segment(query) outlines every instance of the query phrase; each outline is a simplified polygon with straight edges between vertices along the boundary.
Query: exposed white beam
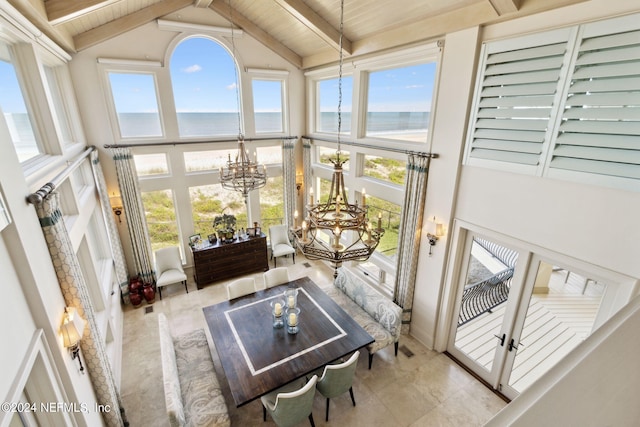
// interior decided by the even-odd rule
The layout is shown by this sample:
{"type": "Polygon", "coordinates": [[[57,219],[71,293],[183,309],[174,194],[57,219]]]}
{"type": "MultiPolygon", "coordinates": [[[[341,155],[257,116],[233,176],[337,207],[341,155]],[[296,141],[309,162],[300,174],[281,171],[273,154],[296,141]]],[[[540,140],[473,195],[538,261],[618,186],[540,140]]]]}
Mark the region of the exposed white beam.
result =
{"type": "Polygon", "coordinates": [[[208,8],[212,2],[212,0],[195,0],[194,6],[197,7],[204,8],[208,8]]]}
{"type": "MultiPolygon", "coordinates": [[[[308,28],[325,41],[338,52],[340,45],[340,32],[320,16],[312,9],[301,0],[273,0],[277,3],[286,11],[308,28]]],[[[344,51],[350,55],[352,52],[352,42],[343,35],[342,46],[344,51]]]]}
{"type": "Polygon", "coordinates": [[[49,0],[44,2],[48,19],[51,25],[57,25],[74,19],[101,8],[120,1],[122,0],[86,0],[82,1],[72,0],[49,0]]]}
{"type": "Polygon", "coordinates": [[[293,51],[278,41],[247,18],[235,10],[231,12],[228,5],[222,0],[213,0],[209,8],[213,10],[223,17],[241,28],[248,34],[298,68],[302,68],[302,58],[293,51]]]}
{"type": "Polygon", "coordinates": [[[140,10],[108,23],[79,34],[74,37],[74,41],[77,51],[82,50],[121,34],[153,21],[158,18],[176,11],[193,4],[193,0],[165,0],[161,2],[140,10]]]}
{"type": "Polygon", "coordinates": [[[520,7],[522,0],[489,0],[489,1],[496,12],[499,16],[510,13],[514,13],[518,11],[520,7]]]}

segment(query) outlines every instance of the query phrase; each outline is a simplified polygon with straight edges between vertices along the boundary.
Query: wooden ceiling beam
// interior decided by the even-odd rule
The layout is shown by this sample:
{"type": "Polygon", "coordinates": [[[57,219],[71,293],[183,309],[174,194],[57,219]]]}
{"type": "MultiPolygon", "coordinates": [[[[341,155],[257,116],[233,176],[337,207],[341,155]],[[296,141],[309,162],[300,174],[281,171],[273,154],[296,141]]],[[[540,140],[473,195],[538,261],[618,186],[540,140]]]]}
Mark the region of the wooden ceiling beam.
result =
{"type": "Polygon", "coordinates": [[[194,5],[195,7],[204,8],[208,8],[212,2],[212,0],[195,0],[194,5]]]}
{"type": "MultiPolygon", "coordinates": [[[[337,51],[339,51],[340,45],[340,32],[308,6],[301,0],[273,0],[278,4],[287,12],[326,42],[337,51]]],[[[342,48],[349,56],[352,52],[352,42],[343,35],[342,44],[342,48]]]]}
{"type": "Polygon", "coordinates": [[[35,7],[36,5],[31,0],[9,0],[9,3],[15,8],[41,31],[68,53],[75,53],[75,46],[72,37],[68,32],[61,29],[53,27],[49,22],[44,7],[39,1],[38,4],[43,7],[35,7]]]}
{"type": "Polygon", "coordinates": [[[174,12],[192,4],[194,0],[165,0],[159,3],[156,3],[148,7],[77,35],[73,38],[77,51],[83,50],[114,37],[153,21],[158,18],[174,12]]]}
{"type": "Polygon", "coordinates": [[[265,31],[260,28],[246,17],[235,10],[230,13],[229,6],[222,0],[213,0],[209,8],[239,27],[248,34],[298,68],[302,68],[302,57],[281,43],[265,31]]]}
{"type": "Polygon", "coordinates": [[[51,25],[57,25],[74,19],[101,8],[120,1],[122,0],[86,0],[82,1],[72,0],[49,0],[44,2],[45,7],[48,20],[51,25]]]}
{"type": "Polygon", "coordinates": [[[501,16],[506,14],[513,13],[517,12],[520,8],[522,0],[489,0],[492,6],[498,15],[501,16]]]}

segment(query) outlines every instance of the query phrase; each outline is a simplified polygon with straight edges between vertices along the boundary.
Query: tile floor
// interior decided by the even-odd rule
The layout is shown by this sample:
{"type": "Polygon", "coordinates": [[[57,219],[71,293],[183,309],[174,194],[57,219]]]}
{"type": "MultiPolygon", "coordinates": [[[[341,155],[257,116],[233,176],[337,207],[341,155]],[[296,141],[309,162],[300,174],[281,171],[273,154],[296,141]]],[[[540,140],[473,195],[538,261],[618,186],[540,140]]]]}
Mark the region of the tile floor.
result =
{"type": "MultiPolygon", "coordinates": [[[[332,399],[329,424],[324,421],[325,399],[316,394],[313,412],[315,425],[360,426],[481,426],[505,406],[504,402],[445,355],[429,350],[410,336],[402,336],[399,344],[408,348],[414,355],[408,358],[401,350],[395,358],[392,345],[375,354],[372,370],[367,369],[367,351],[361,352],[353,388],[357,406],[352,408],[349,394],[332,399]]],[[[204,328],[213,349],[213,345],[201,308],[226,299],[225,282],[219,282],[198,290],[190,284],[188,295],[180,284],[163,289],[163,298],[150,305],[144,304],[138,308],[127,307],[124,314],[124,327],[121,396],[131,427],[148,426],[161,427],[169,425],[165,410],[158,332],[157,312],[167,314],[174,336],[199,328],[204,328]],[[146,313],[146,307],[153,307],[153,312],[146,313]]],[[[262,408],[259,399],[238,409],[234,407],[220,364],[217,352],[212,350],[214,362],[227,402],[232,426],[274,426],[272,419],[262,422],[262,408]]],[[[310,262],[299,255],[294,266],[290,259],[279,260],[279,264],[288,266],[291,279],[308,276],[321,287],[331,286],[332,270],[322,262],[310,262]]],[[[263,285],[262,273],[253,274],[259,287],[263,285]]]]}

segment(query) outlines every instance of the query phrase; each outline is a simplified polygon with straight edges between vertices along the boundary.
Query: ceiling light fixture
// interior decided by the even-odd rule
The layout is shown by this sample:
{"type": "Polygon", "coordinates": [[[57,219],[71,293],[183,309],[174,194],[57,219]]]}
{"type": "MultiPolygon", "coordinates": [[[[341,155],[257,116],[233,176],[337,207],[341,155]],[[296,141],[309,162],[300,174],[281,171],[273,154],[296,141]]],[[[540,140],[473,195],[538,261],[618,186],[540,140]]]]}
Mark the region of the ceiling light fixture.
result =
{"type": "Polygon", "coordinates": [[[326,202],[314,202],[313,187],[310,191],[309,203],[306,207],[307,217],[298,228],[295,223],[294,234],[297,246],[307,258],[315,260],[324,260],[330,262],[334,269],[334,277],[337,277],[337,269],[342,266],[342,262],[367,260],[376,249],[384,232],[379,214],[376,228],[374,228],[368,218],[368,210],[364,189],[362,193],[362,205],[348,203],[343,176],[343,165],[347,160],[341,158],[341,146],[340,142],[341,124],[343,49],[342,50],[343,31],[344,0],[341,0],[340,22],[339,57],[337,124],[337,150],[335,159],[329,159],[334,166],[331,186],[326,202]]]}
{"type": "MultiPolygon", "coordinates": [[[[246,205],[247,205],[249,192],[266,186],[267,175],[265,166],[258,163],[257,152],[254,155],[254,160],[250,159],[248,151],[245,147],[244,141],[244,137],[241,130],[241,121],[240,110],[241,106],[239,88],[239,78],[236,65],[234,62],[234,67],[236,79],[236,93],[238,105],[238,151],[233,161],[230,153],[225,167],[220,168],[220,181],[223,188],[242,193],[246,205]]],[[[235,46],[231,1],[229,0],[229,18],[231,22],[231,33],[232,55],[235,62],[235,46]]]]}

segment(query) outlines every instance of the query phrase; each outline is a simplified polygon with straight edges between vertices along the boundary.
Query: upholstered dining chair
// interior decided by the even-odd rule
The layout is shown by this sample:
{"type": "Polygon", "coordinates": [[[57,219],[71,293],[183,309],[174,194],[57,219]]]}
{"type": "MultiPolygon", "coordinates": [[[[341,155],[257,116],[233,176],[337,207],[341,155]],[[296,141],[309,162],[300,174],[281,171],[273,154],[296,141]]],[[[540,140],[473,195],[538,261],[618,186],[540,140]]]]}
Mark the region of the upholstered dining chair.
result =
{"type": "Polygon", "coordinates": [[[266,271],[263,275],[266,289],[283,284],[287,283],[290,281],[287,267],[278,267],[266,271]]]}
{"type": "Polygon", "coordinates": [[[269,228],[270,243],[272,252],[272,258],[274,261],[274,267],[277,267],[277,257],[285,256],[291,254],[293,255],[293,262],[295,265],[295,253],[296,251],[289,239],[287,225],[274,225],[269,228]]]}
{"type": "Polygon", "coordinates": [[[341,395],[347,391],[349,391],[353,406],[356,406],[352,386],[353,380],[355,373],[360,352],[356,351],[346,362],[337,364],[326,365],[323,373],[316,386],[318,392],[326,398],[326,421],[328,422],[329,415],[330,399],[341,395]]]}
{"type": "Polygon", "coordinates": [[[161,300],[162,298],[162,287],[177,283],[183,283],[188,294],[187,281],[187,277],[183,269],[178,246],[165,247],[154,252],[155,257],[156,285],[161,300]]]}
{"type": "Polygon", "coordinates": [[[317,379],[316,374],[305,384],[304,378],[286,385],[281,388],[261,397],[263,408],[263,421],[266,421],[267,411],[279,427],[290,427],[299,424],[304,418],[308,418],[312,427],[315,426],[312,414],[313,399],[315,395],[317,379]]]}
{"type": "Polygon", "coordinates": [[[255,278],[241,278],[227,284],[226,286],[228,298],[230,300],[246,295],[256,292],[255,278]]]}

